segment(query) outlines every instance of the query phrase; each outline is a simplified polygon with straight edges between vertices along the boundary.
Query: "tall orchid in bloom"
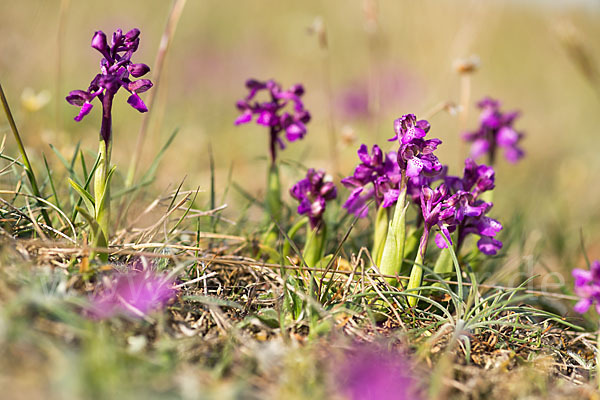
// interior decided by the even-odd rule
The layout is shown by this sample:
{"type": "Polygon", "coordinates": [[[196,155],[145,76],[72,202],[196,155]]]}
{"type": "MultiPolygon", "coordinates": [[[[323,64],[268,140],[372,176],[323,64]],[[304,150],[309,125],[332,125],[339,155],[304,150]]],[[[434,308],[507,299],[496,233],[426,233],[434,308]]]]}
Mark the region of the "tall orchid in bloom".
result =
{"type": "Polygon", "coordinates": [[[509,162],[514,163],[521,159],[524,155],[524,151],[519,147],[519,143],[524,135],[513,128],[514,121],[519,117],[519,111],[513,111],[504,113],[500,111],[500,102],[490,98],[485,98],[478,103],[478,107],[481,109],[480,120],[480,126],[476,131],[470,132],[463,135],[464,140],[472,143],[471,148],[471,157],[478,158],[487,154],[489,164],[493,165],[496,159],[496,154],[499,148],[503,148],[505,157],[509,162]]]}
{"type": "Polygon", "coordinates": [[[373,145],[370,155],[366,145],[362,144],[358,151],[358,156],[361,162],[355,169],[353,175],[344,178],[341,182],[344,186],[352,190],[347,200],[343,206],[350,213],[360,218],[367,217],[369,210],[369,202],[374,200],[377,211],[374,234],[372,254],[376,264],[379,265],[388,228],[389,220],[389,210],[396,202],[400,193],[399,188],[401,177],[400,167],[397,161],[397,152],[383,153],[379,146],[373,145]]]}
{"type": "Polygon", "coordinates": [[[266,208],[272,218],[277,221],[281,219],[281,193],[278,169],[276,164],[277,148],[283,149],[285,145],[280,136],[281,132],[285,132],[286,139],[290,142],[294,142],[303,138],[307,132],[305,124],[309,122],[311,117],[309,112],[305,109],[301,97],[304,93],[304,87],[298,83],[287,90],[283,90],[280,84],[273,80],[269,80],[264,82],[253,79],[249,79],[245,84],[249,92],[245,98],[237,102],[236,105],[241,114],[235,121],[235,125],[250,123],[256,115],[256,123],[269,128],[269,145],[271,161],[267,182],[266,208]],[[256,99],[260,92],[266,92],[266,99],[260,100],[256,99]]]}
{"type": "Polygon", "coordinates": [[[69,103],[80,107],[79,114],[75,117],[75,121],[81,121],[93,108],[92,101],[97,97],[102,105],[102,120],[100,132],[99,161],[95,174],[94,191],[94,208],[95,218],[99,226],[99,230],[95,236],[95,245],[104,246],[108,243],[109,236],[110,200],[109,180],[112,173],[110,167],[110,160],[112,144],[112,106],[114,97],[121,88],[130,93],[127,103],[140,112],[147,112],[148,109],[138,94],[146,91],[152,87],[152,82],[147,79],[133,80],[129,77],[139,78],[149,72],[150,68],[144,64],[131,62],[131,56],[138,50],[140,39],[140,29],[133,29],[125,34],[119,28],[112,36],[110,46],[104,32],[98,30],[92,38],[91,47],[99,51],[102,56],[100,67],[101,72],[94,77],[87,90],[75,90],[70,92],[66,99],[69,103]]]}
{"type": "Polygon", "coordinates": [[[300,203],[297,210],[300,215],[307,215],[309,220],[311,229],[307,229],[307,236],[303,256],[305,261],[309,267],[314,267],[322,257],[325,249],[326,227],[323,217],[326,207],[327,202],[337,197],[337,190],[333,182],[328,178],[323,170],[315,170],[311,168],[308,171],[306,177],[297,182],[290,190],[290,195],[300,203]]]}
{"type": "Polygon", "coordinates": [[[406,205],[407,183],[408,179],[431,178],[443,172],[443,167],[434,153],[441,141],[437,139],[424,139],[431,128],[427,120],[418,120],[414,114],[407,114],[394,121],[395,136],[390,141],[398,141],[399,147],[397,154],[397,161],[400,172],[399,192],[393,218],[389,225],[380,263],[380,271],[384,274],[395,275],[399,273],[404,255],[406,232],[406,205]]]}
{"type": "Polygon", "coordinates": [[[249,93],[245,98],[235,104],[242,114],[235,120],[235,125],[250,123],[255,115],[257,124],[269,127],[270,137],[270,150],[271,160],[274,164],[276,159],[277,147],[281,149],[285,148],[284,142],[279,136],[281,132],[285,131],[286,139],[291,142],[302,139],[307,132],[305,124],[310,121],[310,113],[306,110],[300,98],[304,93],[304,87],[300,84],[293,85],[289,90],[283,90],[280,84],[272,80],[263,82],[250,78],[246,83],[249,93]],[[262,91],[268,92],[268,101],[259,101],[254,98],[262,91]],[[289,103],[291,107],[287,107],[289,103]]]}

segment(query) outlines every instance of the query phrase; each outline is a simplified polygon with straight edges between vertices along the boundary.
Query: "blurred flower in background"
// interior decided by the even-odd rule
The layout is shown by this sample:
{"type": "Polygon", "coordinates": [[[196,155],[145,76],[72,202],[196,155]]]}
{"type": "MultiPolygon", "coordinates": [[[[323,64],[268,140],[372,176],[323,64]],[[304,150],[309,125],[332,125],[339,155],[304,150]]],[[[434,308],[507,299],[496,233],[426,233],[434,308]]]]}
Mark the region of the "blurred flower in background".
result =
{"type": "Polygon", "coordinates": [[[37,93],[32,88],[28,87],[23,90],[21,97],[21,104],[27,111],[32,112],[37,112],[49,103],[51,99],[51,93],[47,90],[43,90],[37,93]]]}
{"type": "Polygon", "coordinates": [[[341,88],[335,95],[335,109],[340,118],[344,120],[356,120],[371,117],[375,113],[379,111],[384,113],[395,108],[401,100],[417,95],[416,85],[417,79],[405,69],[396,65],[382,65],[376,67],[371,80],[367,76],[351,81],[341,88]]]}

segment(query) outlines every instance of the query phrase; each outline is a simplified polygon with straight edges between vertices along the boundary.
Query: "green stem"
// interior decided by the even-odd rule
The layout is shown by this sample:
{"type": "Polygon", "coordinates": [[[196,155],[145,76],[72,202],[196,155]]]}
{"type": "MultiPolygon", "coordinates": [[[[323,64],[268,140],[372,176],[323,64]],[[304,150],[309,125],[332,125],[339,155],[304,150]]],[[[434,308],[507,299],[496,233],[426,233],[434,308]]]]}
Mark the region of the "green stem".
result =
{"type": "MultiPolygon", "coordinates": [[[[442,277],[447,280],[450,273],[454,272],[454,267],[451,255],[451,252],[449,248],[445,248],[440,251],[434,267],[434,273],[442,277]]],[[[444,287],[444,285],[440,282],[434,284],[431,286],[438,287],[444,287]]]]}
{"type": "MultiPolygon", "coordinates": [[[[379,268],[381,273],[385,275],[398,275],[402,265],[405,244],[406,230],[406,176],[403,174],[401,181],[401,187],[399,196],[397,201],[392,220],[389,226],[382,254],[379,268]]],[[[389,277],[388,282],[392,284],[395,280],[389,277]]]]}
{"type": "MultiPolygon", "coordinates": [[[[266,246],[275,249],[277,240],[279,237],[279,228],[277,224],[279,224],[281,220],[282,207],[281,196],[281,188],[278,167],[273,161],[270,166],[267,176],[267,184],[265,204],[265,225],[268,227],[262,237],[262,243],[266,246]]],[[[271,261],[275,261],[272,257],[271,261]]]]}
{"type": "Polygon", "coordinates": [[[267,181],[266,204],[265,203],[268,216],[275,221],[278,222],[281,220],[281,212],[282,208],[281,195],[281,187],[278,167],[276,163],[272,163],[269,168],[267,181]]]}
{"type": "Polygon", "coordinates": [[[303,251],[303,258],[308,268],[312,268],[316,267],[318,262],[323,258],[325,248],[326,226],[323,221],[319,226],[311,229],[307,229],[306,234],[306,242],[303,251]]]}
{"type": "Polygon", "coordinates": [[[380,266],[385,242],[387,235],[389,223],[389,209],[384,207],[380,206],[377,212],[376,216],[374,234],[374,238],[372,252],[372,256],[374,261],[377,266],[380,266]]]}
{"type": "Polygon", "coordinates": [[[293,225],[287,233],[288,238],[285,241],[283,245],[283,249],[282,253],[283,253],[284,260],[290,255],[291,251],[291,244],[290,240],[293,240],[298,230],[308,223],[308,218],[301,218],[297,223],[293,225]]]}
{"type": "MultiPolygon", "coordinates": [[[[418,251],[411,271],[410,278],[408,284],[407,289],[414,289],[420,287],[422,283],[423,271],[422,265],[423,265],[430,230],[428,226],[425,226],[420,242],[418,251]]],[[[416,297],[410,296],[408,298],[408,303],[411,307],[415,306],[418,300],[416,297]]],[[[415,294],[419,294],[418,290],[415,294]]]]}
{"type": "MultiPolygon", "coordinates": [[[[42,197],[38,187],[34,172],[26,152],[8,103],[1,84],[0,85],[0,100],[12,131],[22,158],[23,163],[32,189],[33,195],[41,199],[42,197]]],[[[51,227],[52,225],[51,221],[45,209],[42,207],[42,215],[46,224],[51,227]]]]}
{"type": "Polygon", "coordinates": [[[103,247],[107,246],[110,236],[110,186],[108,180],[108,176],[110,169],[110,158],[112,143],[110,140],[107,144],[104,140],[100,140],[99,147],[99,162],[94,177],[95,218],[99,226],[98,230],[95,234],[93,241],[95,247],[103,247]]]}

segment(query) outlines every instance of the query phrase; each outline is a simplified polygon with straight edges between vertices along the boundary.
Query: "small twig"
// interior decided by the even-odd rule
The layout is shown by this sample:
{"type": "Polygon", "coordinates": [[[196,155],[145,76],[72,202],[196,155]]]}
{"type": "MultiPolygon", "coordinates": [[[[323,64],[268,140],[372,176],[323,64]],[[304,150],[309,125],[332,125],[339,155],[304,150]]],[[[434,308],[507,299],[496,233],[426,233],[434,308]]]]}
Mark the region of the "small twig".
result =
{"type": "Polygon", "coordinates": [[[179,289],[179,288],[198,282],[205,280],[214,276],[219,275],[215,272],[213,272],[202,276],[185,282],[178,285],[174,285],[173,288],[179,289]]]}

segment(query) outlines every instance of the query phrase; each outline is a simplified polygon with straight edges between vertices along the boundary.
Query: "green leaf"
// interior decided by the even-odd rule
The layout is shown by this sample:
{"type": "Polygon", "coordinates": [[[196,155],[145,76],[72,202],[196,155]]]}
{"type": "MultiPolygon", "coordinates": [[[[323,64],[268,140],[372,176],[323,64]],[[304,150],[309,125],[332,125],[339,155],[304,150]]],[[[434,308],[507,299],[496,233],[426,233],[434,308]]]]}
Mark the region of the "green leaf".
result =
{"type": "MultiPolygon", "coordinates": [[[[91,229],[92,235],[94,239],[93,247],[106,247],[107,243],[104,235],[100,234],[100,226],[95,218],[91,215],[87,213],[84,209],[80,207],[76,207],[79,213],[88,223],[91,229]]],[[[106,259],[108,255],[103,255],[102,258],[106,259]]],[[[93,258],[93,255],[90,257],[93,258]]]]}
{"type": "Polygon", "coordinates": [[[266,308],[260,310],[255,316],[263,323],[270,328],[274,329],[280,327],[279,315],[278,315],[277,311],[271,308],[266,308]]]}
{"type": "MultiPolygon", "coordinates": [[[[95,215],[95,204],[93,196],[86,190],[71,178],[68,178],[69,183],[73,188],[81,197],[84,202],[86,207],[91,215],[95,215]]],[[[76,206],[76,208],[79,212],[80,207],[76,206]]]]}
{"type": "Polygon", "coordinates": [[[107,200],[109,203],[110,199],[107,195],[109,192],[111,178],[112,178],[116,169],[116,166],[113,166],[108,173],[106,179],[103,191],[96,209],[97,210],[97,214],[96,216],[99,221],[101,219],[99,214],[106,208],[107,200]]]}

